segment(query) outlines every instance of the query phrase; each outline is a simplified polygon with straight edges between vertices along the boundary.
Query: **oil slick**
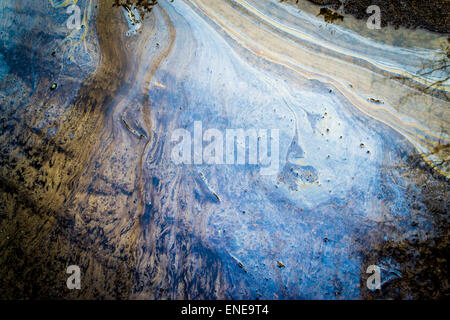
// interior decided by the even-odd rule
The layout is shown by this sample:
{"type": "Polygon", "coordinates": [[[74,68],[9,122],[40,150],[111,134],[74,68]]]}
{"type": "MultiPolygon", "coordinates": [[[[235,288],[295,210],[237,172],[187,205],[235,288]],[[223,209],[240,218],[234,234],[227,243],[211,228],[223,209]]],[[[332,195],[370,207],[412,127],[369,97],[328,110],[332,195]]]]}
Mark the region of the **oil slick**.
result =
{"type": "MultiPolygon", "coordinates": [[[[45,2],[47,7],[36,7],[36,16],[16,14],[29,9],[26,1],[0,2],[2,40],[0,96],[0,144],[3,153],[0,184],[5,213],[0,220],[0,277],[6,283],[4,297],[13,298],[32,296],[61,298],[158,299],[340,299],[437,297],[446,294],[430,277],[446,282],[441,246],[445,248],[448,219],[445,195],[448,191],[448,81],[435,82],[445,78],[445,72],[418,71],[422,65],[439,66],[438,37],[421,49],[414,38],[420,31],[385,31],[391,38],[390,45],[344,27],[350,18],[329,25],[317,11],[310,13],[276,0],[159,0],[145,19],[132,8],[112,8],[110,1],[92,1],[92,15],[84,14],[91,27],[75,50],[77,60],[68,60],[71,46],[82,38],[81,30],[67,30],[64,6],[75,2],[45,2]],[[278,153],[275,174],[265,175],[253,161],[226,161],[208,162],[202,157],[206,148],[225,156],[223,149],[199,144],[185,153],[188,164],[172,162],[172,135],[179,128],[190,141],[196,120],[220,133],[208,132],[225,143],[227,128],[265,129],[264,145],[269,145],[269,130],[278,130],[273,148],[278,153]],[[83,271],[82,290],[61,290],[67,265],[74,263],[83,271]],[[368,265],[380,265],[382,291],[365,289],[368,265]],[[50,7],[45,25],[28,23],[38,21],[50,7]],[[25,292],[29,286],[16,287],[24,279],[37,286],[25,292]],[[7,38],[8,27],[14,23],[16,33],[7,38]],[[38,271],[47,283],[31,277],[38,271]],[[23,264],[14,253],[23,252],[23,264]]],[[[191,304],[183,312],[210,315],[219,310],[196,309],[191,304]]],[[[200,143],[204,142],[203,130],[197,130],[200,143]]]]}

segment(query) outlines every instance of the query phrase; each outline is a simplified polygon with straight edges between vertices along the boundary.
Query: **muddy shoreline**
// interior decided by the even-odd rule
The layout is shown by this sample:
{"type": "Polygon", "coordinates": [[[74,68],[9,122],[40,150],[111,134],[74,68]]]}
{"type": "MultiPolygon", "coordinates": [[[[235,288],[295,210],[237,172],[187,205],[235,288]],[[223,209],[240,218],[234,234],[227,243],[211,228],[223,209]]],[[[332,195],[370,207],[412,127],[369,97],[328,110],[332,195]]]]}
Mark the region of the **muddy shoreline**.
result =
{"type": "Polygon", "coordinates": [[[358,19],[367,19],[369,15],[365,11],[371,5],[377,5],[380,7],[382,16],[382,26],[391,25],[395,27],[402,26],[408,28],[423,28],[433,32],[446,33],[450,32],[450,2],[443,0],[422,1],[418,0],[411,1],[397,0],[383,1],[385,0],[349,0],[343,1],[335,0],[307,0],[319,6],[327,6],[335,10],[340,9],[344,1],[343,12],[354,16],[358,19]]]}

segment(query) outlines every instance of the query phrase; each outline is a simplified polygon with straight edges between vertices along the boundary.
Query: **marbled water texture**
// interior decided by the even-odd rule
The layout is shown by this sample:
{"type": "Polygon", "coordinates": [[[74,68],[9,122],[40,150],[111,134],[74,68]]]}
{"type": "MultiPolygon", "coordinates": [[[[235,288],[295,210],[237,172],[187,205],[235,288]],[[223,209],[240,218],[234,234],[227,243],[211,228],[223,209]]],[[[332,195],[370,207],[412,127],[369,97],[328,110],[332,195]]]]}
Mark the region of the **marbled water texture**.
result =
{"type": "Polygon", "coordinates": [[[9,298],[258,299],[314,299],[439,298],[448,294],[448,144],[449,98],[448,68],[440,68],[448,37],[419,30],[394,29],[368,30],[364,22],[345,15],[345,24],[330,24],[311,12],[320,8],[306,4],[308,10],[274,0],[161,0],[136,28],[123,8],[112,7],[113,1],[78,0],[82,15],[82,29],[67,30],[67,8],[73,1],[0,1],[0,70],[1,154],[0,189],[0,297],[9,298]],[[279,129],[279,173],[262,176],[259,165],[237,165],[175,164],[172,160],[172,133],[181,127],[193,133],[194,121],[201,121],[203,129],[279,129]],[[383,290],[372,292],[366,288],[366,268],[374,263],[382,268],[383,290]],[[70,291],[65,287],[67,265],[78,264],[82,270],[82,290],[70,291]]]}

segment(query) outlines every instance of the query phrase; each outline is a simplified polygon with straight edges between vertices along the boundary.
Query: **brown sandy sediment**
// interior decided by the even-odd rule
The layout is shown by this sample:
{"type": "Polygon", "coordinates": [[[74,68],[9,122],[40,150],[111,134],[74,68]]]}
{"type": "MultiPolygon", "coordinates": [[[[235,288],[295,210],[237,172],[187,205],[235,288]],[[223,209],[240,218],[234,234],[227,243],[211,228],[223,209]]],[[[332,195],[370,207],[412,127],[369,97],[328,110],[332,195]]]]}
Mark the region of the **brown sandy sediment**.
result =
{"type": "MultiPolygon", "coordinates": [[[[445,191],[448,187],[448,179],[438,174],[425,164],[419,155],[409,156],[406,162],[408,171],[403,175],[421,187],[419,191],[408,188],[407,197],[412,204],[408,215],[394,217],[377,223],[376,232],[362,232],[363,237],[355,241],[357,248],[360,243],[368,243],[369,247],[359,249],[362,260],[361,270],[360,299],[444,299],[448,297],[449,289],[448,277],[449,235],[449,221],[447,200],[448,196],[445,191]],[[383,268],[382,273],[383,279],[392,279],[383,284],[381,290],[370,291],[367,287],[366,282],[371,273],[365,273],[368,265],[378,265],[383,268]],[[431,225],[433,232],[429,231],[431,225]]],[[[405,164],[396,164],[391,162],[387,165],[398,167],[405,167],[405,164]]],[[[381,179],[393,179],[387,174],[383,173],[381,179]]],[[[383,205],[388,208],[389,204],[383,205]]]]}
{"type": "MultiPolygon", "coordinates": [[[[118,49],[122,51],[126,60],[125,82],[109,105],[98,141],[91,154],[88,169],[82,174],[83,188],[79,188],[70,210],[84,222],[88,222],[87,226],[82,223],[78,226],[84,232],[90,233],[94,230],[100,230],[102,237],[91,243],[86,243],[97,250],[98,264],[92,266],[87,256],[77,260],[86,267],[87,289],[82,293],[83,297],[95,297],[96,289],[101,290],[101,297],[127,298],[134,285],[135,251],[141,231],[139,221],[144,209],[144,197],[142,177],[143,167],[148,145],[152,141],[150,109],[148,90],[152,83],[152,77],[161,61],[170,53],[175,35],[173,27],[162,9],[158,8],[148,15],[138,35],[123,40],[118,49]],[[137,137],[128,129],[141,131],[141,136],[137,137]],[[129,125],[124,127],[123,117],[127,118],[129,125]],[[109,269],[101,273],[96,270],[100,268],[109,269]]],[[[120,33],[125,35],[125,29],[120,33]]]]}
{"type": "MultiPolygon", "coordinates": [[[[143,91],[144,95],[142,100],[143,104],[143,118],[148,131],[149,133],[151,130],[150,101],[148,93],[148,88],[151,84],[152,78],[161,62],[169,55],[173,48],[176,34],[175,29],[166,12],[162,8],[161,11],[165,22],[168,26],[169,31],[168,32],[169,37],[162,51],[155,59],[152,67],[149,71],[144,82],[143,91]]],[[[144,188],[145,183],[143,178],[144,170],[144,164],[148,149],[149,146],[152,141],[152,137],[150,136],[143,147],[139,160],[139,178],[138,187],[140,199],[138,209],[139,214],[142,215],[145,209],[144,188]]]]}
{"type": "MultiPolygon", "coordinates": [[[[122,36],[126,31],[126,24],[121,11],[112,7],[109,0],[101,0],[98,5],[96,28],[101,53],[100,62],[96,70],[82,85],[70,109],[66,121],[59,123],[59,130],[52,139],[46,139],[25,128],[16,137],[12,137],[13,145],[3,157],[1,176],[2,215],[0,241],[0,260],[1,298],[28,298],[119,297],[126,293],[126,288],[120,292],[112,290],[119,287],[130,288],[126,281],[131,257],[124,252],[121,258],[113,255],[112,245],[107,243],[104,230],[97,217],[89,217],[81,210],[81,215],[74,214],[73,205],[88,186],[89,180],[86,174],[95,170],[94,158],[100,152],[107,151],[106,145],[112,140],[101,140],[107,119],[108,110],[114,97],[132,76],[129,60],[130,51],[126,47],[122,36]],[[66,267],[71,264],[79,264],[83,273],[83,286],[90,287],[89,291],[71,291],[66,289],[66,267]],[[73,139],[64,139],[69,131],[73,134],[73,139]],[[19,161],[15,160],[18,154],[25,154],[19,161]]],[[[49,98],[45,78],[32,94],[30,100],[37,103],[49,98]]]]}

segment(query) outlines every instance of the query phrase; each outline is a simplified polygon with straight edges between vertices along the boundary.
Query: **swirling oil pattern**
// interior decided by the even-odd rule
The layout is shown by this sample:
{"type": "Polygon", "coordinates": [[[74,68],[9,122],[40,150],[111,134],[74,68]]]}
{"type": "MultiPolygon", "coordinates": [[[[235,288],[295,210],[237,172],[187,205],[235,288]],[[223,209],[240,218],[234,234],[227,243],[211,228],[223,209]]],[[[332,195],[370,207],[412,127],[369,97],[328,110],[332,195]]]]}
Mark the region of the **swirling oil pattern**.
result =
{"type": "Polygon", "coordinates": [[[346,15],[343,23],[327,23],[318,13],[321,8],[306,1],[248,0],[160,0],[145,15],[134,6],[116,6],[112,0],[29,0],[0,1],[0,150],[0,298],[124,299],[311,299],[442,298],[448,294],[448,256],[449,96],[447,36],[418,29],[384,27],[380,30],[368,30],[366,22],[346,15]],[[179,164],[173,161],[173,132],[182,128],[194,136],[194,123],[201,123],[202,130],[255,129],[279,130],[279,166],[275,174],[262,174],[262,165],[242,164],[179,164]],[[66,267],[77,264],[83,272],[81,291],[66,288],[66,267]],[[367,289],[367,267],[376,264],[382,269],[382,290],[367,289]],[[67,20],[79,8],[81,20],[78,28],[68,28],[67,20]]]}

